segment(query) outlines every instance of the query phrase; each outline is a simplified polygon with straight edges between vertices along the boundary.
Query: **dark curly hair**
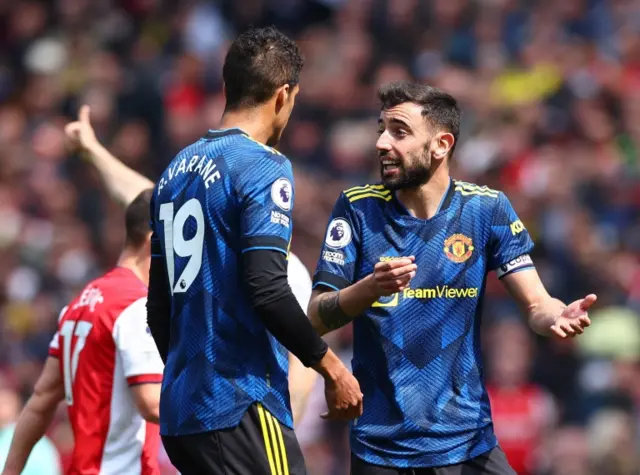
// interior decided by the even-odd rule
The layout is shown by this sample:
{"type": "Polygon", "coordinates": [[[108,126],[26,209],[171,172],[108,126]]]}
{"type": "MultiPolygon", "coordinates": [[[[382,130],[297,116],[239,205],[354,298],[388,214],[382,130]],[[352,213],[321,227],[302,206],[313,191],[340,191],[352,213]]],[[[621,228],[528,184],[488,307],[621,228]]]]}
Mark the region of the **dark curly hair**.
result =
{"type": "Polygon", "coordinates": [[[241,34],[232,44],[226,56],[223,68],[223,76],[226,92],[226,110],[232,110],[244,107],[251,107],[264,103],[274,95],[277,89],[286,84],[294,87],[299,81],[299,75],[304,63],[302,55],[297,45],[274,27],[251,29],[241,34]]]}
{"type": "Polygon", "coordinates": [[[422,106],[422,116],[432,125],[453,135],[455,140],[450,154],[452,154],[459,137],[461,117],[461,111],[455,98],[449,94],[437,88],[427,85],[405,81],[399,81],[383,85],[378,91],[378,95],[383,110],[408,102],[414,103],[422,106]]]}

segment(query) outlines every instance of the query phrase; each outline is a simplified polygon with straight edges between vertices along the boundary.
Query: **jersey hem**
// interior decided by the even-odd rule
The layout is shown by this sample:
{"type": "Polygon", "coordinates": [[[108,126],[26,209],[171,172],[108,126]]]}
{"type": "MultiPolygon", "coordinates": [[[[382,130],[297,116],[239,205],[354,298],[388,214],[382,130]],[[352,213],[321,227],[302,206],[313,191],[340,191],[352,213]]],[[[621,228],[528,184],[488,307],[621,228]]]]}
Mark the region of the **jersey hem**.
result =
{"type": "Polygon", "coordinates": [[[473,459],[495,448],[499,444],[494,434],[492,441],[479,444],[476,449],[469,452],[466,456],[454,457],[449,458],[450,451],[444,451],[440,454],[429,457],[430,462],[420,461],[425,459],[424,454],[418,453],[415,457],[407,457],[403,458],[390,455],[381,450],[377,451],[374,457],[394,465],[385,465],[367,459],[366,455],[357,452],[370,450],[354,437],[351,437],[351,453],[367,464],[373,465],[386,468],[399,469],[414,468],[412,469],[438,468],[463,463],[473,459]]]}
{"type": "MultiPolygon", "coordinates": [[[[244,408],[237,421],[222,426],[210,427],[203,426],[197,429],[172,431],[166,429],[166,424],[160,423],[160,432],[161,436],[174,437],[178,437],[206,433],[211,432],[215,432],[237,427],[241,422],[243,418],[251,406],[255,404],[260,404],[279,422],[284,426],[290,429],[294,429],[293,423],[284,420],[265,404],[264,400],[253,400],[244,406],[244,408]]],[[[290,410],[288,413],[292,421],[293,417],[290,410]]]]}

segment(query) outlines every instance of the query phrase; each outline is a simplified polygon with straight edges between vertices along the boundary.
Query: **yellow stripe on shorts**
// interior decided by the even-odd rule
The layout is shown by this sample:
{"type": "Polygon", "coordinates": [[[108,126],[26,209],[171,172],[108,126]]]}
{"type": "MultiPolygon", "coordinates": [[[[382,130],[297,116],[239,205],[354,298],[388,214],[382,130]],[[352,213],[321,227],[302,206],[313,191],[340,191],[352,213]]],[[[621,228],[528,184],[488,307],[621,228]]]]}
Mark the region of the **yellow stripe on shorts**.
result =
{"type": "Polygon", "coordinates": [[[276,429],[278,437],[278,441],[283,461],[284,469],[284,475],[289,475],[288,458],[287,459],[286,449],[283,438],[282,431],[281,427],[277,420],[273,420],[276,424],[276,429]]]}
{"type": "MultiPolygon", "coordinates": [[[[265,444],[265,449],[268,461],[270,467],[271,475],[280,475],[276,472],[274,460],[274,457],[271,446],[270,437],[268,431],[265,413],[266,412],[263,408],[261,404],[258,404],[257,407],[261,425],[262,431],[263,436],[265,444]]],[[[266,414],[271,415],[267,412],[266,414]]]]}
{"type": "MultiPolygon", "coordinates": [[[[272,445],[274,450],[275,461],[276,463],[277,475],[283,475],[281,462],[274,425],[274,422],[273,416],[266,410],[266,417],[268,422],[272,445]]],[[[275,421],[275,424],[277,424],[277,421],[275,421]]]]}

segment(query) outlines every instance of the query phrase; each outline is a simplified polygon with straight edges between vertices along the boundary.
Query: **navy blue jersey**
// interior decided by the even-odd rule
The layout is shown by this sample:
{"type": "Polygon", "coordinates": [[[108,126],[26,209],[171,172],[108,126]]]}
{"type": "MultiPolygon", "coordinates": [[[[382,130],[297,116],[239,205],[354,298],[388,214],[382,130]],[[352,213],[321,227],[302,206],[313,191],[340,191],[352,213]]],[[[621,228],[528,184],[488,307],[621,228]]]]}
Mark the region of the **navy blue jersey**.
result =
{"type": "Polygon", "coordinates": [[[237,128],[221,131],[210,131],[208,135],[181,151],[164,172],[155,188],[151,204],[153,237],[160,242],[172,293],[170,341],[161,394],[160,423],[162,435],[184,435],[237,426],[250,404],[259,400],[284,426],[292,427],[287,380],[288,353],[269,333],[245,297],[240,269],[242,252],[259,249],[271,249],[287,254],[291,237],[294,194],[292,167],[286,157],[274,150],[254,141],[237,128]]]}
{"type": "Polygon", "coordinates": [[[334,208],[314,279],[314,287],[323,286],[338,290],[346,287],[372,273],[376,263],[414,254],[418,271],[407,290],[389,297],[382,298],[354,321],[354,353],[352,365],[364,396],[364,414],[352,424],[351,447],[355,454],[369,463],[402,468],[439,466],[463,462],[496,446],[487,393],[484,386],[480,344],[480,314],[487,273],[495,268],[501,276],[532,266],[528,254],[534,245],[504,193],[453,180],[437,214],[429,220],[418,219],[410,214],[392,192],[379,185],[356,187],[342,193],[334,208]]]}

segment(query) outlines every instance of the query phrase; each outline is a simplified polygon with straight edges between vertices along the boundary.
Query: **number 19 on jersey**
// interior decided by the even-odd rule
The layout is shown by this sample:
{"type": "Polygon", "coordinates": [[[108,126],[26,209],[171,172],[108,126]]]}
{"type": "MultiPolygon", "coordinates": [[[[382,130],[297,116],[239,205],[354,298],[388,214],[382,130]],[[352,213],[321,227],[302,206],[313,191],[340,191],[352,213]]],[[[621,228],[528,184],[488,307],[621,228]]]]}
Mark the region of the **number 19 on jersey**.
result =
{"type": "Polygon", "coordinates": [[[205,224],[202,206],[197,199],[190,199],[179,208],[174,217],[174,202],[165,203],[160,206],[159,217],[164,225],[164,239],[167,270],[172,294],[186,292],[195,280],[202,266],[205,224]],[[175,276],[175,255],[188,259],[183,271],[176,281],[175,276]],[[195,231],[191,239],[184,239],[185,227],[190,217],[195,224],[195,231]]]}

